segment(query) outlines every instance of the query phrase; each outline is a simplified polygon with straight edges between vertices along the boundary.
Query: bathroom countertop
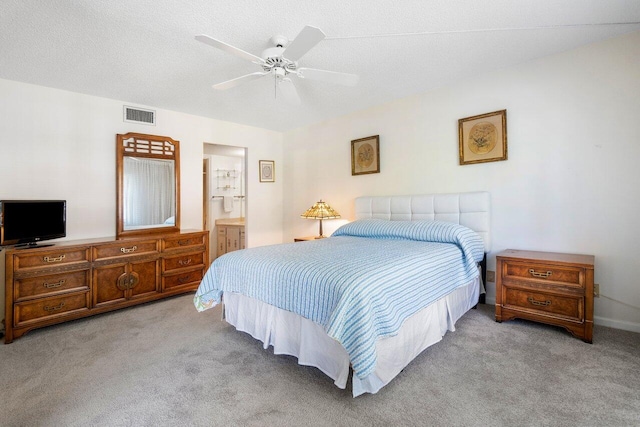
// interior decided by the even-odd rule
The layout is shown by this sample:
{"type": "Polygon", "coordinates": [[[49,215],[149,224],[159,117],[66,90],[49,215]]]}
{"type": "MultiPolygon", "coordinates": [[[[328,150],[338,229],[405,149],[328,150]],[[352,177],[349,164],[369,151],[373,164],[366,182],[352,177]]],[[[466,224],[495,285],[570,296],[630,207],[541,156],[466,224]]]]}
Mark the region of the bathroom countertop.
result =
{"type": "Polygon", "coordinates": [[[245,219],[243,218],[223,218],[221,219],[216,219],[215,221],[215,225],[232,226],[244,226],[245,224],[245,219]]]}

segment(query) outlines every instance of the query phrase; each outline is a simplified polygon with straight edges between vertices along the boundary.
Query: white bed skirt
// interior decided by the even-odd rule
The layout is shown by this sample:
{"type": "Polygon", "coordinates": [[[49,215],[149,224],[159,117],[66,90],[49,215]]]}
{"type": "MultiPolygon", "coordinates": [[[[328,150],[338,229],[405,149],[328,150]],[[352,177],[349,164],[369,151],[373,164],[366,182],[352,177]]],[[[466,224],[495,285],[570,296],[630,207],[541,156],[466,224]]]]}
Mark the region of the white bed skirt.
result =
{"type": "MultiPolygon", "coordinates": [[[[296,314],[270,305],[261,301],[238,294],[227,292],[224,295],[225,320],[240,331],[245,332],[264,343],[264,349],[273,346],[275,354],[285,354],[297,357],[299,364],[316,367],[334,380],[335,385],[342,389],[346,388],[349,375],[350,362],[347,353],[341,344],[329,337],[321,326],[296,314]]],[[[440,341],[446,332],[455,330],[455,322],[472,307],[477,304],[480,292],[479,280],[459,288],[407,319],[396,336],[381,338],[376,342],[377,362],[375,372],[363,379],[352,376],[353,396],[356,397],[364,393],[376,393],[397,375],[419,354],[428,347],[440,341]]]]}

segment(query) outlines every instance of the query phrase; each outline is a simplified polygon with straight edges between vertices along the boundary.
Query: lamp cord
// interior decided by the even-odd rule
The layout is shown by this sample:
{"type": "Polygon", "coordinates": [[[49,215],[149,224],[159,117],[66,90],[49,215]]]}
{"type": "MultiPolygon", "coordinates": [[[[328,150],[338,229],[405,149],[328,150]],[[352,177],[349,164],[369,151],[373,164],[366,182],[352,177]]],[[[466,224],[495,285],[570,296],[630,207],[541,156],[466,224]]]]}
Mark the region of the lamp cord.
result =
{"type": "Polygon", "coordinates": [[[604,298],[615,302],[631,308],[638,310],[640,310],[640,307],[635,306],[621,301],[615,299],[602,294],[601,292],[600,295],[600,296],[604,298]]]}

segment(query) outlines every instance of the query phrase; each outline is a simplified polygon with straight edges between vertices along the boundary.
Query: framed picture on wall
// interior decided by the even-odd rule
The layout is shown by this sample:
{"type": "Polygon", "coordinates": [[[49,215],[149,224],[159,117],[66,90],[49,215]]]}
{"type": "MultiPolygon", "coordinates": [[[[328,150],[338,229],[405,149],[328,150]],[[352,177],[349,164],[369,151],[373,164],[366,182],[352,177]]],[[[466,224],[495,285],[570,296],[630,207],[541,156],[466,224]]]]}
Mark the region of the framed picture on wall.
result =
{"type": "Polygon", "coordinates": [[[271,160],[259,160],[259,176],[260,182],[275,182],[275,162],[271,160]]]}
{"type": "Polygon", "coordinates": [[[352,175],[357,175],[379,173],[380,169],[379,142],[379,135],[372,136],[351,141],[351,155],[352,175]]]}
{"type": "Polygon", "coordinates": [[[459,149],[460,165],[507,160],[507,143],[506,110],[502,110],[466,118],[459,119],[459,149]]]}

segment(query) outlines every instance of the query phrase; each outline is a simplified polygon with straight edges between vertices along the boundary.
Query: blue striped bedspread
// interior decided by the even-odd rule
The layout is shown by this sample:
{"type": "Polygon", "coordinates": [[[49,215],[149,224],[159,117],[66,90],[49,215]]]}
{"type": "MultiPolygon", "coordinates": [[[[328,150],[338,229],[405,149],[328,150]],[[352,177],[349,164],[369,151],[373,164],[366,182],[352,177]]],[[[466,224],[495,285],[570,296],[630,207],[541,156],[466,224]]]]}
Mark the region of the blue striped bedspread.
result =
{"type": "Polygon", "coordinates": [[[375,371],[376,361],[375,343],[378,338],[395,335],[407,318],[461,286],[467,285],[478,276],[477,264],[483,257],[484,247],[482,238],[470,229],[456,224],[436,221],[403,221],[359,220],[342,226],[329,238],[312,241],[259,247],[231,252],[216,259],[209,268],[194,297],[194,304],[200,312],[221,303],[223,292],[239,293],[298,314],[323,326],[328,335],[342,344],[349,356],[355,374],[362,380],[375,371]]]}

